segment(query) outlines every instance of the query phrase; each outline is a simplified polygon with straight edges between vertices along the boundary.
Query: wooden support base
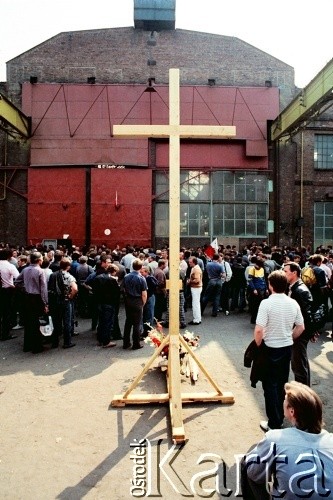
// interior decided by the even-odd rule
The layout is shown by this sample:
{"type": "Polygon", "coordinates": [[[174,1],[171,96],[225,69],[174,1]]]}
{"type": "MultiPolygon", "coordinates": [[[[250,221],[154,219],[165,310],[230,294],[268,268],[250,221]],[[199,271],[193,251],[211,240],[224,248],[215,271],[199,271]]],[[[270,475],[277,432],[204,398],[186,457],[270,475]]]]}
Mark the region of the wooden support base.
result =
{"type": "MultiPolygon", "coordinates": [[[[164,404],[169,402],[170,397],[168,393],[156,394],[150,394],[140,394],[130,395],[126,398],[122,395],[115,395],[111,403],[111,406],[116,407],[123,407],[126,405],[155,404],[164,404]]],[[[232,404],[235,402],[233,394],[230,392],[224,392],[223,394],[190,392],[192,393],[182,393],[181,398],[183,403],[206,402],[220,402],[226,404],[232,404]]]]}
{"type": "Polygon", "coordinates": [[[152,404],[164,404],[169,403],[172,426],[172,438],[175,443],[182,443],[185,439],[185,433],[181,418],[177,418],[180,413],[179,408],[184,403],[190,403],[219,402],[223,404],[233,404],[235,401],[232,392],[222,392],[193,351],[184,340],[182,336],[168,335],[150,358],[140,373],[135,379],[127,390],[123,395],[115,395],[111,402],[111,407],[123,407],[127,405],[152,404]],[[185,348],[197,364],[200,370],[205,376],[216,392],[204,392],[200,393],[196,392],[182,393],[177,391],[177,395],[179,394],[181,398],[172,398],[172,387],[170,377],[172,373],[172,369],[180,370],[179,357],[179,346],[180,344],[185,348]],[[167,375],[167,386],[168,392],[159,394],[131,394],[163,349],[169,343],[169,355],[167,375]]]}

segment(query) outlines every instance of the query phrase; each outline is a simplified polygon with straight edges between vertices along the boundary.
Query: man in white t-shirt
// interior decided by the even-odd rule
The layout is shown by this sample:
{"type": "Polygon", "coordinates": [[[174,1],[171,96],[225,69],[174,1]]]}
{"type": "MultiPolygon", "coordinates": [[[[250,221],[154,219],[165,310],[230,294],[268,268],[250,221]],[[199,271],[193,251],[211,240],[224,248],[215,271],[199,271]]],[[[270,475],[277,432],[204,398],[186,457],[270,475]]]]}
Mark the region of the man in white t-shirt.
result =
{"type": "Polygon", "coordinates": [[[281,428],[284,416],[283,408],[284,394],[284,384],[288,382],[292,347],[294,339],[300,336],[304,329],[304,321],[299,304],[285,294],[288,284],[285,272],[279,270],[271,273],[268,278],[269,289],[272,294],[260,303],[254,331],[254,340],[259,347],[262,341],[266,360],[266,370],[262,382],[264,392],[265,406],[268,421],[262,421],[259,426],[265,431],[281,428]]]}

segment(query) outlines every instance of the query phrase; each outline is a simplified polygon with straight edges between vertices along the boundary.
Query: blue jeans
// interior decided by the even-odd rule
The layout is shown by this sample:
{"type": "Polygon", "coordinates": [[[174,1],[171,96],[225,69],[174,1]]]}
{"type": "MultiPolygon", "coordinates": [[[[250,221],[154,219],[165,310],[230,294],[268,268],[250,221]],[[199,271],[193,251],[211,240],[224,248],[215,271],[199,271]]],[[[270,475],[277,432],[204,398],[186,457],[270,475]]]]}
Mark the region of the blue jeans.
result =
{"type": "Polygon", "coordinates": [[[204,295],[201,300],[201,309],[203,313],[209,301],[211,301],[213,306],[212,310],[212,314],[215,315],[217,314],[219,307],[222,288],[222,282],[220,278],[214,279],[209,279],[204,295]]]}
{"type": "Polygon", "coordinates": [[[98,317],[97,336],[98,342],[104,346],[110,342],[111,338],[111,332],[113,328],[114,319],[115,315],[115,309],[114,305],[106,304],[98,304],[97,308],[98,310],[98,317]]]}
{"type": "Polygon", "coordinates": [[[75,304],[73,300],[65,300],[59,297],[49,296],[49,300],[50,312],[53,321],[54,329],[53,333],[51,337],[52,346],[57,348],[59,341],[59,337],[63,334],[64,345],[70,345],[73,332],[74,332],[74,324],[75,304]]]}

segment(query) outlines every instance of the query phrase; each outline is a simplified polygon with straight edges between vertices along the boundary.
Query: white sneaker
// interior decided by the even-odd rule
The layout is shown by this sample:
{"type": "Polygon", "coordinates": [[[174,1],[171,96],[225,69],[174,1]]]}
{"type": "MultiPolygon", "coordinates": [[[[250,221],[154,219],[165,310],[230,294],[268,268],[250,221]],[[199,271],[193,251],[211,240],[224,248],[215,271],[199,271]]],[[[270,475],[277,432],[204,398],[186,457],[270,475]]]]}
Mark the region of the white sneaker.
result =
{"type": "Polygon", "coordinates": [[[16,330],[24,328],[24,326],[17,324],[19,325],[14,326],[12,329],[12,330],[16,330]]]}
{"type": "Polygon", "coordinates": [[[261,422],[260,420],[260,426],[261,430],[265,431],[263,432],[269,432],[267,431],[271,430],[269,426],[268,425],[268,421],[266,421],[262,420],[261,422]]]}
{"type": "Polygon", "coordinates": [[[228,311],[229,310],[225,311],[225,315],[227,316],[231,313],[228,311]]]}

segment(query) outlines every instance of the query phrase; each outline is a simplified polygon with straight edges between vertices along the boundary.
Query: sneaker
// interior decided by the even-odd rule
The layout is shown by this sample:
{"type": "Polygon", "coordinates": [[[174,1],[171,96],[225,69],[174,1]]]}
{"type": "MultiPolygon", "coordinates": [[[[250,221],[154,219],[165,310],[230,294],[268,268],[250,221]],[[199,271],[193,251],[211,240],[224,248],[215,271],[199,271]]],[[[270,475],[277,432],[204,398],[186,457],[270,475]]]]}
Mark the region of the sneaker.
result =
{"type": "Polygon", "coordinates": [[[225,311],[225,315],[227,316],[231,313],[228,311],[229,310],[225,311]]]}
{"type": "Polygon", "coordinates": [[[271,429],[270,428],[268,425],[268,421],[266,421],[262,420],[261,422],[260,420],[260,426],[261,430],[265,431],[263,432],[267,432],[271,429]]]}
{"type": "Polygon", "coordinates": [[[18,324],[11,329],[13,330],[18,330],[24,328],[24,326],[18,324]]]}

